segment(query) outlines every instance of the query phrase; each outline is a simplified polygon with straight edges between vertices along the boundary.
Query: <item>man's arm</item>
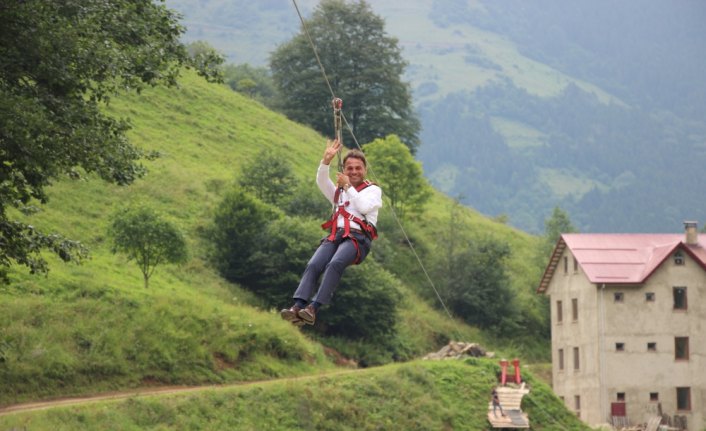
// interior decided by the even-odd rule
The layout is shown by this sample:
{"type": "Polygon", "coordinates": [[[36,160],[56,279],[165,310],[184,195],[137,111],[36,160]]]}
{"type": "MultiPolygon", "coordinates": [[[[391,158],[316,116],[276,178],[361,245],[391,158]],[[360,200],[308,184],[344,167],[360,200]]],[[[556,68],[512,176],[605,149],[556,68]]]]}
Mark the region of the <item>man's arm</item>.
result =
{"type": "Polygon", "coordinates": [[[326,198],[333,203],[336,187],[330,178],[329,173],[329,165],[340,149],[342,144],[337,140],[332,141],[327,139],[327,145],[317,172],[317,185],[326,198]]]}

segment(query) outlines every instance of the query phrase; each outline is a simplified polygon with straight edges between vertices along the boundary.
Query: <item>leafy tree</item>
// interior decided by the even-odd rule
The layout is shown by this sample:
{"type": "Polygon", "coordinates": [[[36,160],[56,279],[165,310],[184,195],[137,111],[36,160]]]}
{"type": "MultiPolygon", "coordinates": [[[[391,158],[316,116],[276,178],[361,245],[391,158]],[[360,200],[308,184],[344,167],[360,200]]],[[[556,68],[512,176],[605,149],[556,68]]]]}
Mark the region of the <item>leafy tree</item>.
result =
{"type": "Polygon", "coordinates": [[[274,83],[269,69],[262,67],[254,67],[248,64],[239,64],[237,65],[226,65],[223,70],[224,80],[233,90],[247,95],[254,98],[262,103],[272,109],[278,109],[277,100],[277,90],[274,83]]]}
{"type": "Polygon", "coordinates": [[[209,77],[219,82],[223,81],[222,65],[224,61],[223,55],[207,42],[203,41],[194,41],[186,46],[186,48],[190,58],[190,63],[194,65],[198,70],[207,71],[209,77]]]}
{"type": "Polygon", "coordinates": [[[264,149],[256,155],[252,162],[245,166],[239,180],[239,184],[246,190],[253,193],[256,197],[266,203],[276,205],[280,203],[291,194],[295,184],[295,180],[289,160],[282,153],[267,149],[264,149]]]}
{"type": "Polygon", "coordinates": [[[265,300],[268,305],[276,307],[288,306],[292,300],[292,296],[298,285],[306,264],[311,257],[320,240],[325,234],[317,223],[312,223],[308,220],[297,217],[283,217],[267,222],[261,226],[263,235],[251,251],[248,261],[249,274],[243,278],[243,282],[265,300]]]}
{"type": "MultiPolygon", "coordinates": [[[[368,3],[364,1],[350,3],[342,0],[322,0],[306,24],[335,94],[344,100],[343,112],[359,143],[363,144],[391,133],[397,134],[413,152],[418,145],[419,122],[413,110],[410,86],[401,80],[406,64],[396,40],[386,34],[383,19],[373,13],[368,3]]],[[[332,135],[332,109],[330,103],[331,95],[305,32],[303,30],[291,40],[278,48],[271,56],[270,63],[275,84],[282,96],[283,112],[295,121],[307,124],[324,134],[332,135]]]]}
{"type": "Polygon", "coordinates": [[[148,288],[149,280],[157,266],[163,262],[176,263],[184,262],[187,258],[187,248],[185,239],[179,230],[173,225],[161,217],[155,210],[145,207],[139,207],[123,210],[114,215],[109,234],[113,243],[113,253],[121,252],[127,255],[129,260],[134,260],[138,265],[143,275],[144,287],[148,288]]]}
{"type": "Polygon", "coordinates": [[[319,220],[330,218],[332,210],[332,206],[322,195],[317,185],[310,181],[303,181],[298,183],[288,199],[287,198],[284,206],[288,214],[312,218],[319,220]]]}
{"type": "Polygon", "coordinates": [[[569,216],[567,212],[556,206],[553,210],[552,214],[549,218],[545,220],[545,230],[544,239],[541,246],[541,254],[540,258],[544,261],[543,265],[546,265],[546,259],[548,259],[561,235],[564,233],[568,233],[579,232],[572,224],[569,216]]]}
{"type": "Polygon", "coordinates": [[[265,226],[272,221],[283,216],[280,212],[264,203],[249,193],[241,189],[234,189],[227,193],[216,209],[212,226],[206,230],[205,235],[210,244],[209,258],[223,277],[233,282],[247,282],[252,281],[253,271],[257,269],[252,266],[251,257],[264,237],[265,226]]]}
{"type": "Polygon", "coordinates": [[[401,298],[398,281],[378,263],[371,259],[366,261],[360,266],[354,266],[347,269],[337,289],[333,304],[329,307],[323,308],[321,312],[321,320],[326,323],[321,329],[328,335],[335,335],[355,340],[362,339],[381,342],[388,341],[396,335],[397,306],[401,298]]]}
{"type": "Polygon", "coordinates": [[[402,216],[406,210],[413,209],[413,213],[418,213],[431,196],[431,188],[423,175],[423,170],[420,162],[415,161],[408,147],[403,144],[397,136],[391,134],[384,139],[376,139],[365,147],[370,164],[370,172],[375,181],[379,183],[390,202],[391,207],[402,216]]]}
{"type": "MultiPolygon", "coordinates": [[[[510,330],[507,326],[512,324],[512,318],[514,314],[514,306],[512,293],[509,287],[509,280],[505,267],[505,262],[511,253],[508,244],[491,239],[483,239],[470,242],[458,252],[453,255],[449,264],[450,270],[438,278],[446,281],[442,287],[444,295],[447,299],[449,308],[456,314],[470,324],[485,328],[494,327],[504,333],[510,330]]],[[[443,262],[440,266],[445,273],[447,265],[443,262]]]]}
{"type": "Polygon", "coordinates": [[[66,240],[59,235],[43,233],[22,222],[12,220],[8,214],[9,208],[28,209],[34,200],[44,203],[48,199],[44,188],[63,176],[80,177],[86,172],[94,172],[104,179],[121,185],[131,183],[145,171],[138,161],[144,156],[143,152],[129,143],[126,137],[128,122],[107,117],[101,105],[119,90],[137,90],[157,84],[174,85],[182,66],[196,66],[200,73],[210,79],[218,79],[218,71],[210,68],[216,59],[198,62],[191,58],[179,40],[182,30],[175,14],[159,3],[148,0],[66,0],[62,1],[8,1],[0,6],[0,148],[0,267],[9,267],[13,262],[28,266],[32,272],[47,272],[47,265],[41,254],[42,249],[52,251],[65,261],[80,261],[86,251],[78,242],[66,240]]]}

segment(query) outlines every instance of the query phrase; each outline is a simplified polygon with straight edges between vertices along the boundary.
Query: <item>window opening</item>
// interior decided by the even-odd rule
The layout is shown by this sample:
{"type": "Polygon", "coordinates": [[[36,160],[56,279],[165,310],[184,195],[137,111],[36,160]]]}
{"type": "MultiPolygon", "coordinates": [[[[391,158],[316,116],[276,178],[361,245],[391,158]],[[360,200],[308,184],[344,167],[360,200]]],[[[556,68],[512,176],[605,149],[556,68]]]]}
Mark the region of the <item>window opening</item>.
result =
{"type": "Polygon", "coordinates": [[[687,291],[686,287],[673,287],[673,291],[674,307],[675,310],[687,310],[687,291]]]}
{"type": "Polygon", "coordinates": [[[675,360],[689,360],[689,337],[675,337],[675,360]]]}
{"type": "Polygon", "coordinates": [[[677,387],[677,409],[681,411],[691,411],[690,398],[690,387],[677,387]]]}
{"type": "Polygon", "coordinates": [[[578,319],[578,300],[577,298],[573,298],[572,301],[572,317],[573,321],[577,321],[578,319]]]}

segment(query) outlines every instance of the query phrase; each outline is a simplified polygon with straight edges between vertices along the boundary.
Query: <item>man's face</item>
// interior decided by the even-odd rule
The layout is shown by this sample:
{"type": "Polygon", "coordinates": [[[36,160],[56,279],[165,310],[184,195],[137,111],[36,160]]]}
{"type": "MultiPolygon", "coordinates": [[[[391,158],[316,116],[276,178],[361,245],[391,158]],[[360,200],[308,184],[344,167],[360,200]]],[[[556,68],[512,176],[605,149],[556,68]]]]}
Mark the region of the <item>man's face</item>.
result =
{"type": "Polygon", "coordinates": [[[365,165],[362,160],[355,158],[351,157],[346,160],[344,168],[344,172],[349,178],[350,182],[353,187],[357,187],[359,185],[364,181],[366,174],[366,169],[365,165]]]}

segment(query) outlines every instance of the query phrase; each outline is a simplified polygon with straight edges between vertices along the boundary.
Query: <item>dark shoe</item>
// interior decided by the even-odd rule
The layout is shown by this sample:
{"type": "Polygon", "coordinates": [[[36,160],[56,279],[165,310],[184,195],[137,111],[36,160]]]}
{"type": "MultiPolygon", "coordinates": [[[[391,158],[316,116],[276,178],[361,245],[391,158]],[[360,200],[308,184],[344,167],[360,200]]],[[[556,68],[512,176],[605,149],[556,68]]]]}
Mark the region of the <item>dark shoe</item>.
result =
{"type": "Polygon", "coordinates": [[[288,321],[297,326],[300,326],[304,324],[298,315],[298,314],[302,309],[295,305],[288,309],[283,309],[280,311],[280,315],[283,320],[288,321]]]}
{"type": "Polygon", "coordinates": [[[312,305],[307,305],[305,308],[298,311],[298,316],[305,324],[314,325],[316,317],[316,311],[312,305]]]}

